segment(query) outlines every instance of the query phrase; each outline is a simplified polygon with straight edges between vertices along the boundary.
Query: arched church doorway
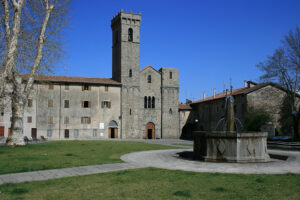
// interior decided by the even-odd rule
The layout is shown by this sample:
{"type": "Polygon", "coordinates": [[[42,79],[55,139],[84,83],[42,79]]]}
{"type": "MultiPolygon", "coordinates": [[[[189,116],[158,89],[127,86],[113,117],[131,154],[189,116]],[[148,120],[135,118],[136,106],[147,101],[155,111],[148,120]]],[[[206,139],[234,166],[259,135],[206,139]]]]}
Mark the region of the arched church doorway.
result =
{"type": "Polygon", "coordinates": [[[155,127],[154,123],[150,122],[148,124],[147,122],[146,128],[146,132],[145,134],[147,139],[155,139],[155,127]]]}
{"type": "Polygon", "coordinates": [[[109,127],[108,125],[109,129],[109,132],[108,135],[109,133],[108,137],[111,138],[118,138],[118,126],[116,122],[116,121],[113,120],[109,122],[109,127]]]}

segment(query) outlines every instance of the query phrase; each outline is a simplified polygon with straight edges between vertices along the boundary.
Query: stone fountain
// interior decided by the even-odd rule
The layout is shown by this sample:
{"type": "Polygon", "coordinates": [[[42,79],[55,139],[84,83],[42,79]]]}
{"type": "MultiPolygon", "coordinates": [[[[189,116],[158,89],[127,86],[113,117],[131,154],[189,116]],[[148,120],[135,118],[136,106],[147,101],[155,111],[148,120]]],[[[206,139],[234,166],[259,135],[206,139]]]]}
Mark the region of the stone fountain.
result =
{"type": "Polygon", "coordinates": [[[267,162],[271,160],[267,152],[267,140],[268,132],[239,132],[237,129],[237,121],[234,115],[234,100],[232,96],[228,96],[226,99],[225,111],[224,118],[221,119],[223,123],[221,131],[213,131],[209,132],[195,131],[193,132],[194,144],[194,151],[193,155],[194,159],[199,160],[218,162],[267,162]]]}

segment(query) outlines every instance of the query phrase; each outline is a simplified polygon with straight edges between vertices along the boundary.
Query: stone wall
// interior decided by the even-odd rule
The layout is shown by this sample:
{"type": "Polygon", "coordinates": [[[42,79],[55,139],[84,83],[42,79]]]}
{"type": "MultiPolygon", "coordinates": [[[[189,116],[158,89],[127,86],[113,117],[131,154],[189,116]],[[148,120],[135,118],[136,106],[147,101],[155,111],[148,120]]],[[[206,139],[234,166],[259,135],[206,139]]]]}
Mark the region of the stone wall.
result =
{"type": "Polygon", "coordinates": [[[161,87],[162,97],[162,111],[161,109],[162,115],[162,138],[179,138],[180,136],[179,113],[178,108],[179,100],[178,102],[179,96],[179,82],[178,69],[174,68],[168,68],[164,67],[160,69],[161,75],[161,80],[162,89],[161,87]],[[172,77],[170,77],[170,73],[172,73],[172,77]]]}

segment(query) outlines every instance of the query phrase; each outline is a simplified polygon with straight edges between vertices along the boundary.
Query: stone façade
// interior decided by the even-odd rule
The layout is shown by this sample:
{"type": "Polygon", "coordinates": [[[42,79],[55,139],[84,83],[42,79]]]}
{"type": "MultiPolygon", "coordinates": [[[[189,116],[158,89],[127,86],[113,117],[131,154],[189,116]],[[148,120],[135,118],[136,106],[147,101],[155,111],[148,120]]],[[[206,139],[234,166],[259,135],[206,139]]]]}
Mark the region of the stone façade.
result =
{"type": "MultiPolygon", "coordinates": [[[[43,136],[51,140],[72,139],[101,139],[112,138],[133,139],[139,139],[146,138],[150,139],[163,138],[179,138],[180,129],[179,124],[178,99],[179,89],[178,76],[179,78],[178,69],[163,67],[158,71],[149,65],[140,70],[140,36],[141,14],[128,13],[121,11],[111,20],[112,38],[112,79],[62,76],[46,76],[40,75],[36,77],[33,91],[30,97],[32,105],[26,106],[24,116],[24,136],[41,138],[39,137],[43,136]],[[65,101],[68,101],[69,107],[65,107],[65,101]],[[147,106],[145,106],[145,98],[147,98],[147,106]],[[84,102],[88,102],[85,108],[84,102]],[[82,88],[88,86],[87,90],[82,88]],[[49,108],[49,101],[51,101],[51,105],[49,108]],[[150,75],[151,81],[148,80],[150,75]],[[105,102],[110,104],[104,105],[105,102]]],[[[10,120],[11,115],[9,101],[5,110],[0,117],[0,128],[3,127],[5,138],[9,134],[10,120]]],[[[27,78],[25,74],[23,78],[25,82],[27,78]]]]}

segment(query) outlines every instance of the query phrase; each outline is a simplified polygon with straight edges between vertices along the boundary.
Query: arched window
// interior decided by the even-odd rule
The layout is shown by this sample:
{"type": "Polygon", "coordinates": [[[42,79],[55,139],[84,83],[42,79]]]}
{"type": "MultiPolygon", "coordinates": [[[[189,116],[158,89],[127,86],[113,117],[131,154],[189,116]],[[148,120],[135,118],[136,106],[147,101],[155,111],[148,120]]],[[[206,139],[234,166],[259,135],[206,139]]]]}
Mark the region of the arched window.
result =
{"type": "Polygon", "coordinates": [[[147,77],[148,83],[151,83],[151,75],[148,75],[148,79],[147,77]]]}
{"type": "Polygon", "coordinates": [[[132,77],[132,69],[130,69],[129,72],[129,77],[132,77]]]}
{"type": "Polygon", "coordinates": [[[144,100],[144,108],[147,108],[147,97],[145,95],[144,100]]]}
{"type": "Polygon", "coordinates": [[[172,114],[173,112],[171,108],[169,110],[169,114],[172,114]]]}
{"type": "Polygon", "coordinates": [[[152,108],[155,108],[155,97],[152,97],[152,108]]]}
{"type": "Polygon", "coordinates": [[[149,95],[148,100],[148,108],[151,108],[151,97],[149,95]]]}
{"type": "Polygon", "coordinates": [[[128,41],[133,41],[133,32],[132,28],[129,28],[128,31],[128,41]]]}

